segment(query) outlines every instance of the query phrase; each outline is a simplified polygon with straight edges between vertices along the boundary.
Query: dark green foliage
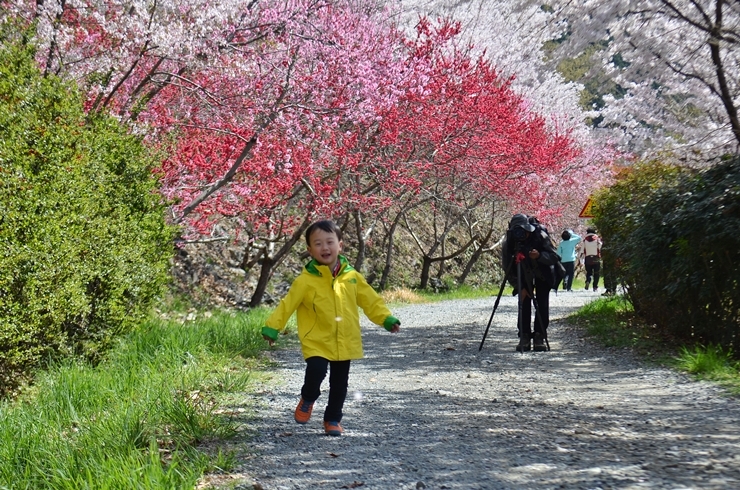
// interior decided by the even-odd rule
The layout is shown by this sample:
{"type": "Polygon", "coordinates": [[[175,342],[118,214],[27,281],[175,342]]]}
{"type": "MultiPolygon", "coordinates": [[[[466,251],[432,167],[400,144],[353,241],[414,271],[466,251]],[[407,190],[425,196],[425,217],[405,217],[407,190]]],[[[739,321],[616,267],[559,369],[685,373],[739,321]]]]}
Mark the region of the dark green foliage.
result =
{"type": "Polygon", "coordinates": [[[48,355],[81,355],[95,360],[117,333],[129,330],[145,315],[166,281],[172,233],[164,222],[163,208],[156,192],[157,181],[151,171],[154,160],[137,138],[128,134],[115,120],[102,116],[86,118],[76,89],[52,77],[43,78],[34,65],[33,48],[5,35],[13,31],[0,25],[0,394],[9,391],[19,379],[48,355]]]}
{"type": "Polygon", "coordinates": [[[738,353],[740,318],[740,180],[740,159],[736,158],[700,171],[655,164],[638,166],[625,173],[616,185],[598,196],[595,222],[614,258],[612,264],[605,263],[605,268],[617,267],[619,277],[627,285],[629,296],[639,314],[667,334],[692,342],[719,344],[738,353]]]}

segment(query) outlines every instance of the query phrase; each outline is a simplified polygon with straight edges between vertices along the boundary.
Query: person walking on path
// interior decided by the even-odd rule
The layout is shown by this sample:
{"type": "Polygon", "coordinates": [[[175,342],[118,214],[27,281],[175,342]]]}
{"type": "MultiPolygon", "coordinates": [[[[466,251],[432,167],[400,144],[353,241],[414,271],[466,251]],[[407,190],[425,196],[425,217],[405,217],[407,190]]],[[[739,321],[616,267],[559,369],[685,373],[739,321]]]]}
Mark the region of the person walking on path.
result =
{"type": "Polygon", "coordinates": [[[301,389],[301,397],[294,413],[295,422],[305,425],[310,419],[314,404],[320,395],[320,387],[329,369],[329,396],[323,419],[326,434],[332,436],[342,436],[343,429],[340,424],[343,415],[342,411],[347,393],[350,361],[364,357],[358,306],[369,319],[392,333],[400,331],[400,321],[392,315],[382,299],[367,282],[363,276],[351,266],[346,258],[340,254],[342,247],[342,231],[332,220],[322,220],[311,224],[305,234],[307,249],[312,258],[305,266],[275,310],[266,321],[262,331],[263,336],[272,346],[292,315],[297,309],[298,336],[306,365],[304,383],[301,389]]]}
{"type": "Polygon", "coordinates": [[[575,262],[577,258],[576,251],[576,246],[580,243],[582,238],[571,229],[567,229],[562,232],[561,236],[562,240],[558,246],[557,252],[566,271],[566,275],[563,282],[563,289],[567,291],[572,291],[572,284],[574,276],[575,266],[575,262]]]}
{"type": "Polygon", "coordinates": [[[586,272],[586,278],[585,289],[588,290],[593,278],[593,292],[598,291],[599,279],[600,279],[601,253],[602,242],[594,228],[587,228],[587,233],[584,239],[582,253],[584,257],[584,264],[586,272]]]}

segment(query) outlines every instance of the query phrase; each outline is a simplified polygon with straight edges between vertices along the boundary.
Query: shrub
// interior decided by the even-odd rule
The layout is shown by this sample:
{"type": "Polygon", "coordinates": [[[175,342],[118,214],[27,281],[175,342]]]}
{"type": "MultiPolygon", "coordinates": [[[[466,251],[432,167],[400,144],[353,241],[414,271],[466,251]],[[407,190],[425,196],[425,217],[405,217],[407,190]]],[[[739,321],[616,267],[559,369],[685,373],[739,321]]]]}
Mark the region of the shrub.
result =
{"type": "MultiPolygon", "coordinates": [[[[643,272],[638,265],[645,244],[640,229],[642,223],[646,219],[644,215],[645,207],[659,189],[669,186],[676,181],[683,169],[658,162],[648,162],[623,169],[618,173],[616,183],[596,195],[594,209],[595,215],[594,222],[604,242],[604,274],[613,274],[625,288],[627,295],[633,304],[635,311],[641,314],[644,306],[642,303],[646,295],[643,272]]],[[[656,235],[658,231],[653,221],[650,236],[656,235]]]]}
{"type": "Polygon", "coordinates": [[[116,334],[130,330],[145,314],[165,283],[172,245],[172,231],[164,222],[163,206],[156,192],[157,180],[151,171],[155,160],[138,138],[128,134],[114,119],[100,115],[86,116],[75,88],[55,78],[41,76],[34,63],[34,51],[10,26],[0,26],[0,347],[0,394],[18,384],[21,375],[38,365],[45,356],[80,355],[95,360],[116,334]]]}
{"type": "Polygon", "coordinates": [[[625,173],[616,185],[597,196],[595,222],[611,252],[615,253],[617,274],[627,286],[630,299],[641,316],[667,333],[693,342],[716,343],[737,351],[740,320],[740,290],[738,282],[740,275],[740,195],[740,159],[735,158],[700,171],[663,165],[656,163],[638,166],[625,173]]]}

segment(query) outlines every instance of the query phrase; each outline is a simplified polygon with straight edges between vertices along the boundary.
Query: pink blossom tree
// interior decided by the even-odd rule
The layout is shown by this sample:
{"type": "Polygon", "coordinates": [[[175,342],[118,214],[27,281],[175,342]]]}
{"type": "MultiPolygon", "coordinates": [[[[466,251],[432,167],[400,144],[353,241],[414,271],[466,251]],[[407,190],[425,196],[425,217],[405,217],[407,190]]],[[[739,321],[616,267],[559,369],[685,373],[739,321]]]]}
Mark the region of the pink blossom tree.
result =
{"type": "Polygon", "coordinates": [[[423,18],[417,27],[418,37],[409,43],[409,65],[413,74],[404,81],[405,93],[373,130],[373,169],[383,168],[387,171],[368,173],[370,182],[396,174],[404,176],[402,183],[383,182],[375,187],[391,197],[389,208],[383,210],[387,231],[386,265],[380,281],[382,288],[388,276],[395,232],[401,226],[418,247],[421,258],[421,287],[426,287],[432,265],[458,257],[472,246],[480,253],[493,235],[494,221],[486,216],[494,203],[523,201],[535,210],[544,204],[543,193],[536,192],[537,176],[544,178],[581,154],[568,134],[550,130],[542,117],[528,110],[523,100],[512,91],[509,80],[502,79],[490,62],[482,58],[472,58],[466,46],[458,47],[459,24],[445,22],[435,26],[423,18]],[[469,239],[455,245],[448,239],[455,230],[468,229],[469,239]]]}
{"type": "Polygon", "coordinates": [[[492,236],[493,224],[489,210],[503,202],[516,206],[523,195],[530,206],[539,210],[553,194],[537,193],[546,180],[585,153],[574,144],[571,128],[559,127],[557,117],[539,115],[534,104],[512,92],[512,77],[501,77],[489,60],[473,54],[454,23],[443,23],[435,29],[425,20],[419,24],[420,37],[407,42],[391,21],[392,15],[372,0],[289,0],[278,2],[136,0],[109,3],[101,0],[3,0],[6,15],[20,15],[37,23],[38,60],[47,72],[75,79],[87,92],[87,110],[112,112],[164,153],[161,171],[164,196],[171,202],[172,221],[183,225],[185,239],[220,238],[226,222],[234,226],[227,238],[244,247],[242,266],[246,271],[259,265],[259,280],[250,304],[258,305],[273,272],[300,238],[308,223],[317,216],[353,217],[361,237],[363,219],[378,219],[404,228],[415,240],[425,263],[422,282],[428,277],[429,263],[442,262],[472,246],[481,250],[492,236]],[[460,227],[469,231],[470,239],[452,251],[446,237],[460,227]],[[412,217],[416,212],[435,216],[431,231],[412,217]]]}
{"type": "Polygon", "coordinates": [[[609,167],[617,155],[613,149],[617,139],[613,136],[595,131],[588,122],[599,115],[596,111],[584,111],[579,102],[580,95],[584,87],[577,83],[567,82],[555,69],[545,46],[564,35],[567,24],[557,12],[541,2],[532,0],[513,2],[505,0],[473,0],[465,2],[447,2],[443,0],[401,0],[403,22],[409,28],[417,24],[420,16],[451,18],[461,24],[460,40],[472,46],[473,53],[490,61],[502,78],[509,79],[511,88],[521,99],[527,110],[542,117],[550,131],[561,134],[569,134],[580,156],[562,167],[533,177],[532,190],[538,196],[533,202],[547,205],[530,205],[526,202],[509,210],[534,213],[551,220],[575,220],[586,197],[609,180],[609,167]]]}
{"type": "Polygon", "coordinates": [[[91,0],[37,2],[7,1],[8,10],[38,22],[39,61],[50,72],[76,79],[87,89],[89,111],[107,110],[128,121],[167,154],[161,169],[164,194],[172,203],[172,220],[186,226],[186,236],[210,235],[221,216],[235,218],[242,227],[240,237],[255,251],[262,270],[255,298],[259,298],[273,270],[297,240],[312,214],[333,212],[327,165],[334,151],[330,146],[336,132],[374,118],[377,111],[392,105],[396,97],[394,85],[403,69],[398,60],[399,37],[392,24],[385,22],[388,14],[372,0],[292,0],[284,2],[135,1],[109,2],[91,0]]]}

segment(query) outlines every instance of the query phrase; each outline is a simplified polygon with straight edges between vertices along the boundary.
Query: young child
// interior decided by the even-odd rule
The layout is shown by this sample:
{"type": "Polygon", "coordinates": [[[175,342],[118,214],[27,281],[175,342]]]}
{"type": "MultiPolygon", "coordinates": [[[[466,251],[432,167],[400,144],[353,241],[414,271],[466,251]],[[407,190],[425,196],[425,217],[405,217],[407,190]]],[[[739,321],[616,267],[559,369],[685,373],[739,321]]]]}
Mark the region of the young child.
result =
{"type": "Polygon", "coordinates": [[[304,383],[301,390],[301,397],[294,414],[296,423],[304,424],[309,421],[315,401],[319,398],[321,385],[330,366],[329,395],[323,419],[326,435],[339,436],[344,432],[341,426],[342,410],[347,392],[350,360],[363,358],[363,350],[358,307],[362,308],[368,319],[393,333],[398,333],[401,321],[391,315],[383,300],[366,281],[362,275],[351,266],[346,258],[340,254],[342,247],[342,232],[333,221],[323,220],[311,224],[305,234],[308,251],[312,258],[292,284],[288,292],[268,319],[262,330],[263,337],[272,345],[294,311],[297,310],[298,335],[306,365],[304,383]]]}

